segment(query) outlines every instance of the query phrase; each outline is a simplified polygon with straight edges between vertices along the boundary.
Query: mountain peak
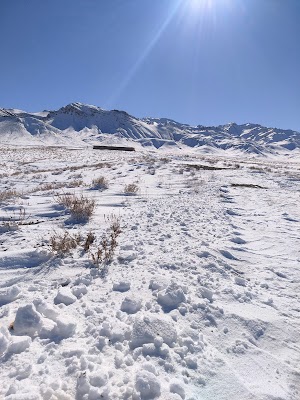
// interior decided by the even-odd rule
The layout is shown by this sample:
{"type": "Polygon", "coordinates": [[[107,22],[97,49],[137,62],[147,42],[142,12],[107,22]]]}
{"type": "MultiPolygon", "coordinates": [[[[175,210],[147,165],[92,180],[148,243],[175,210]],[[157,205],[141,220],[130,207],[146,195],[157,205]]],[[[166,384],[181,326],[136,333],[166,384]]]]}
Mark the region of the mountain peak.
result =
{"type": "Polygon", "coordinates": [[[72,113],[81,114],[90,114],[98,111],[102,109],[92,105],[86,105],[82,103],[78,102],[72,102],[74,103],[67,104],[67,105],[60,108],[59,110],[53,112],[57,113],[72,114],[72,113]]]}

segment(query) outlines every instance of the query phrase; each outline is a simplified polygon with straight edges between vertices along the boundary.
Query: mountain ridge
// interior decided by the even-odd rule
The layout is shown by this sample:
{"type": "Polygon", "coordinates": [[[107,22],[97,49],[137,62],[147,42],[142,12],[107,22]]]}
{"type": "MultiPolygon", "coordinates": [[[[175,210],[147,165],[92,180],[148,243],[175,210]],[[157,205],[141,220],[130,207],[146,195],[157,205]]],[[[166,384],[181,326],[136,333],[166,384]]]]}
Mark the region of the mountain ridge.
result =
{"type": "Polygon", "coordinates": [[[138,147],[163,148],[173,147],[182,148],[192,148],[198,151],[234,150],[239,152],[265,155],[300,150],[300,132],[289,129],[271,128],[253,123],[237,124],[232,122],[227,124],[215,126],[207,126],[201,125],[193,126],[175,121],[167,118],[138,118],[120,110],[105,110],[96,106],[75,102],[54,110],[45,110],[41,112],[28,112],[20,110],[0,108],[0,143],[10,145],[19,144],[30,145],[67,145],[86,146],[96,144],[100,142],[109,144],[130,142],[138,147]]]}

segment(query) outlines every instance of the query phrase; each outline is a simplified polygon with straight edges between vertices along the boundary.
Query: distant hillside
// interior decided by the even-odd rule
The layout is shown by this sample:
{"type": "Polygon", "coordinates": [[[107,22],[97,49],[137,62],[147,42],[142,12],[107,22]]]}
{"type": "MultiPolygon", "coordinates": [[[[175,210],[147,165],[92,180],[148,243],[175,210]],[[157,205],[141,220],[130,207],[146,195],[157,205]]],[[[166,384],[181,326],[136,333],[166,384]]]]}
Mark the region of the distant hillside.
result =
{"type": "Polygon", "coordinates": [[[48,145],[85,146],[99,143],[108,144],[128,144],[138,146],[149,147],[154,149],[172,146],[178,148],[192,148],[198,151],[213,152],[220,150],[234,150],[239,152],[264,155],[282,153],[289,153],[300,148],[300,133],[295,131],[264,127],[260,125],[247,123],[242,125],[238,125],[234,123],[223,125],[208,127],[200,125],[194,127],[164,118],[159,119],[147,118],[140,119],[118,110],[107,111],[95,106],[78,103],[72,103],[55,111],[46,111],[35,113],[30,113],[19,110],[9,109],[0,109],[0,145],[48,145]]]}

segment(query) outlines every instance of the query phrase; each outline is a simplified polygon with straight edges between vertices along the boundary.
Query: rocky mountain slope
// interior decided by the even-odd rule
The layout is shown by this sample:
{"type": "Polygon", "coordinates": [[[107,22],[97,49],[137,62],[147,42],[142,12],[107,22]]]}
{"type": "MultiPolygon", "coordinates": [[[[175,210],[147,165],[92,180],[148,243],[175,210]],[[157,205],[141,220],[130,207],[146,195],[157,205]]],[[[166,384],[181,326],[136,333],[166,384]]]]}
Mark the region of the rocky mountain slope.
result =
{"type": "Polygon", "coordinates": [[[300,133],[295,131],[264,127],[258,124],[248,124],[238,125],[234,123],[208,127],[200,125],[194,127],[164,118],[159,119],[147,118],[140,119],[130,115],[123,111],[115,110],[107,111],[95,106],[78,103],[72,103],[55,111],[47,111],[36,113],[30,113],[13,109],[0,109],[0,144],[17,145],[60,145],[85,146],[101,142],[109,144],[119,143],[154,148],[165,148],[169,146],[180,148],[192,148],[199,151],[212,152],[220,150],[234,150],[245,153],[264,154],[271,154],[297,152],[300,148],[300,133]]]}

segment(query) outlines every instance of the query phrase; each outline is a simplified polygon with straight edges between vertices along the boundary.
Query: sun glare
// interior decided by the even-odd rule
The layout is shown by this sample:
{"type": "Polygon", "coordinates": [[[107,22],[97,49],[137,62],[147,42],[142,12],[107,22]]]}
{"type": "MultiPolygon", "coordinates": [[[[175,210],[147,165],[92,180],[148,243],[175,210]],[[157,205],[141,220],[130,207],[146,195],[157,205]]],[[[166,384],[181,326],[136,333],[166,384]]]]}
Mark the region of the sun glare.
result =
{"type": "Polygon", "coordinates": [[[218,14],[219,16],[222,12],[228,10],[232,8],[232,0],[181,0],[181,13],[189,18],[196,18],[196,20],[201,14],[202,18],[208,17],[216,20],[218,14]]]}
{"type": "Polygon", "coordinates": [[[199,9],[197,10],[204,9],[211,9],[214,7],[221,7],[229,3],[231,1],[229,0],[184,0],[184,2],[185,6],[194,10],[199,9]]]}
{"type": "Polygon", "coordinates": [[[189,6],[193,8],[199,8],[205,6],[210,6],[211,4],[211,0],[188,0],[189,6]]]}

